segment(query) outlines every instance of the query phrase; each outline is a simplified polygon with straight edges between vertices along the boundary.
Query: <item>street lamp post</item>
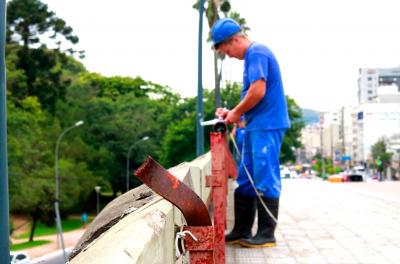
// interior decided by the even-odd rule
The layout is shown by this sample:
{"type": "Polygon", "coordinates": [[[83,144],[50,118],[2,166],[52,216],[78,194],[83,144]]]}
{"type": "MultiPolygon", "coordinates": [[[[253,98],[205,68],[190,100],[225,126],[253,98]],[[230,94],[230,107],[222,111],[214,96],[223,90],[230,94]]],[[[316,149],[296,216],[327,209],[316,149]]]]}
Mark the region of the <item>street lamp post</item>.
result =
{"type": "Polygon", "coordinates": [[[197,100],[196,123],[196,156],[200,156],[200,155],[204,154],[204,127],[200,124],[203,120],[203,94],[202,71],[202,46],[203,26],[204,4],[205,0],[200,0],[199,3],[200,4],[199,9],[199,18],[198,41],[198,89],[197,100]]]}
{"type": "Polygon", "coordinates": [[[137,144],[143,141],[145,141],[149,139],[149,138],[150,137],[146,136],[141,139],[137,141],[129,147],[127,155],[127,159],[126,172],[126,190],[128,193],[129,189],[129,166],[130,154],[133,147],[137,144]]]}
{"type": "Polygon", "coordinates": [[[97,200],[96,205],[96,210],[97,214],[96,215],[100,214],[99,213],[99,196],[101,188],[101,186],[95,186],[94,188],[96,192],[96,202],[97,200]]]}
{"type": "Polygon", "coordinates": [[[64,243],[63,238],[61,221],[59,209],[59,177],[58,168],[59,146],[62,138],[67,132],[76,127],[83,125],[85,123],[81,120],[77,122],[72,126],[64,130],[60,135],[57,140],[55,150],[55,199],[54,203],[56,219],[56,223],[57,231],[58,244],[62,249],[65,262],[67,262],[67,260],[64,243]]]}
{"type": "Polygon", "coordinates": [[[8,177],[7,141],[7,131],[6,96],[6,73],[5,60],[6,26],[6,0],[0,0],[0,41],[1,45],[0,52],[0,263],[9,263],[10,259],[9,236],[9,200],[8,177]]]}

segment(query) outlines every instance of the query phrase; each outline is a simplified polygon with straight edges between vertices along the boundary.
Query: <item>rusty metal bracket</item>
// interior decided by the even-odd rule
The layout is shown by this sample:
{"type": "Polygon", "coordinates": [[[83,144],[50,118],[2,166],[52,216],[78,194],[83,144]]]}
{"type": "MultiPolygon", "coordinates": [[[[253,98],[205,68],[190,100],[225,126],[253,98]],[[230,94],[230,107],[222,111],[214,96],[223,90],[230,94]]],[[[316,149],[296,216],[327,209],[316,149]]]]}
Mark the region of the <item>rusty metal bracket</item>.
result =
{"type": "Polygon", "coordinates": [[[161,196],[176,206],[183,214],[189,226],[210,226],[212,223],[207,208],[198,195],[194,192],[180,180],[170,173],[158,163],[153,158],[149,156],[139,168],[134,173],[140,180],[161,196]]]}
{"type": "Polygon", "coordinates": [[[170,173],[149,156],[139,168],[134,173],[140,180],[157,193],[177,207],[181,211],[187,222],[188,226],[183,227],[184,232],[190,233],[190,236],[182,236],[185,248],[190,251],[190,263],[205,263],[210,264],[214,263],[214,231],[210,217],[206,206],[197,194],[176,177],[170,173]]]}

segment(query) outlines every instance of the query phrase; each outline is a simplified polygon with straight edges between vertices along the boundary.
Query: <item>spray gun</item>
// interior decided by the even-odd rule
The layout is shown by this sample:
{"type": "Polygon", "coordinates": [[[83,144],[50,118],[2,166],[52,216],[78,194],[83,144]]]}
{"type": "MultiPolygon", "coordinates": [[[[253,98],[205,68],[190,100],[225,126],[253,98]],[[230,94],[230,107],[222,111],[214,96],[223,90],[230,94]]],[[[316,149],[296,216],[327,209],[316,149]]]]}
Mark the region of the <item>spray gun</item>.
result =
{"type": "Polygon", "coordinates": [[[200,122],[201,126],[207,126],[211,125],[213,126],[213,130],[214,132],[225,133],[227,130],[227,126],[224,120],[222,119],[215,119],[211,120],[205,121],[200,122]]]}

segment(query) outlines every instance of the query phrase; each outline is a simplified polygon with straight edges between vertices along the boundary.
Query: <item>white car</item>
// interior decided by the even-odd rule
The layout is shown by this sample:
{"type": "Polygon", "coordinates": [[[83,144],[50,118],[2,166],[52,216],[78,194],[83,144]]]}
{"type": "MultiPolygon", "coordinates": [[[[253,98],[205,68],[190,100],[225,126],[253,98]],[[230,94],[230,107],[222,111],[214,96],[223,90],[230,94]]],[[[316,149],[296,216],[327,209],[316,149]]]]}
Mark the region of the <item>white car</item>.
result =
{"type": "Polygon", "coordinates": [[[10,264],[31,264],[29,256],[24,252],[10,252],[10,264]]]}
{"type": "Polygon", "coordinates": [[[291,174],[290,170],[286,167],[285,166],[281,166],[280,169],[280,175],[282,179],[289,179],[291,178],[291,174]]]}

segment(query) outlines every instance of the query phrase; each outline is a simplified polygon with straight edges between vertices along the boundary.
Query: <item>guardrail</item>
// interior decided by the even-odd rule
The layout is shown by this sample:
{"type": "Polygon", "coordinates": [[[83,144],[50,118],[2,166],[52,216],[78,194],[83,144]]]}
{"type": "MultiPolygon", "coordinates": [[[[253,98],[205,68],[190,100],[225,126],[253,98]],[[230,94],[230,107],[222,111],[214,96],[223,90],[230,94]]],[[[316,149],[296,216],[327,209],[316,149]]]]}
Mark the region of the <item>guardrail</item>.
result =
{"type": "Polygon", "coordinates": [[[92,223],[71,254],[70,264],[86,263],[164,263],[225,263],[225,249],[224,232],[226,225],[226,201],[228,176],[236,177],[236,167],[228,148],[226,129],[211,133],[211,151],[190,162],[183,163],[167,170],[150,158],[136,171],[136,175],[154,190],[143,185],[128,192],[111,202],[92,223]],[[213,222],[210,218],[209,212],[213,213],[213,222]]]}

